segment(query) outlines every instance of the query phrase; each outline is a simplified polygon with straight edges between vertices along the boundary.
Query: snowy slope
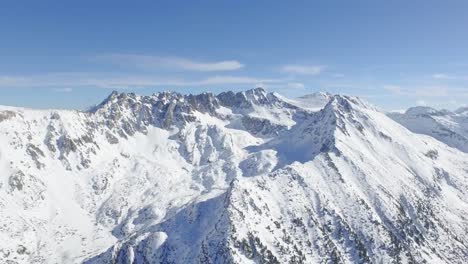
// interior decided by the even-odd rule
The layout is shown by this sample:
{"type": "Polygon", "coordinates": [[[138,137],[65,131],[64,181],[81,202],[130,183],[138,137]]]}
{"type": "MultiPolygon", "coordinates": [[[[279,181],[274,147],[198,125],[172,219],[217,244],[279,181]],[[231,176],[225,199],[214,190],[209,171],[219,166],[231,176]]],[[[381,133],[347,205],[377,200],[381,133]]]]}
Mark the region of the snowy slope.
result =
{"type": "Polygon", "coordinates": [[[454,112],[459,115],[464,116],[468,116],[468,107],[461,107],[456,110],[454,112]]]}
{"type": "Polygon", "coordinates": [[[401,262],[462,263],[468,262],[468,193],[468,155],[427,136],[414,134],[361,99],[336,95],[316,94],[300,99],[290,99],[258,89],[237,93],[186,95],[165,91],[151,96],[113,93],[101,104],[87,112],[1,108],[0,116],[0,242],[0,263],[288,263],[368,262],[381,263],[401,262]]]}
{"type": "Polygon", "coordinates": [[[332,96],[330,93],[322,92],[317,92],[312,94],[306,95],[292,99],[287,98],[278,94],[275,95],[279,97],[283,100],[291,104],[301,108],[304,109],[312,111],[317,111],[321,109],[331,100],[332,96]]]}
{"type": "Polygon", "coordinates": [[[461,108],[453,112],[446,110],[438,110],[428,107],[414,107],[409,109],[404,113],[389,113],[388,115],[393,119],[415,133],[425,134],[433,137],[445,143],[450,146],[457,148],[462,151],[468,152],[468,110],[465,108],[461,108]]]}

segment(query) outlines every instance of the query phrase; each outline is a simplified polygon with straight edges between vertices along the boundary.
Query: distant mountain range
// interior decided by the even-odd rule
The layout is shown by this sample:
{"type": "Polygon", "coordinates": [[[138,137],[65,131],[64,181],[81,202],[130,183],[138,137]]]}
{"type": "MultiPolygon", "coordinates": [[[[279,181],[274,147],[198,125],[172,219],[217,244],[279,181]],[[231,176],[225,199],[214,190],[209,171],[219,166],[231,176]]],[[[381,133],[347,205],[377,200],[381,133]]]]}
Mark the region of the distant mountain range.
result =
{"type": "Polygon", "coordinates": [[[415,133],[424,134],[431,136],[445,143],[450,146],[458,149],[464,152],[468,152],[468,108],[460,108],[453,112],[446,110],[438,110],[428,107],[414,107],[409,109],[404,113],[389,113],[390,117],[410,130],[415,133]]]}
{"type": "Polygon", "coordinates": [[[319,93],[292,99],[259,88],[242,92],[207,93],[193,95],[165,92],[147,96],[114,92],[100,104],[87,111],[39,110],[0,106],[0,263],[354,263],[468,263],[468,112],[466,108],[453,112],[417,107],[402,113],[384,113],[357,97],[319,93]]]}

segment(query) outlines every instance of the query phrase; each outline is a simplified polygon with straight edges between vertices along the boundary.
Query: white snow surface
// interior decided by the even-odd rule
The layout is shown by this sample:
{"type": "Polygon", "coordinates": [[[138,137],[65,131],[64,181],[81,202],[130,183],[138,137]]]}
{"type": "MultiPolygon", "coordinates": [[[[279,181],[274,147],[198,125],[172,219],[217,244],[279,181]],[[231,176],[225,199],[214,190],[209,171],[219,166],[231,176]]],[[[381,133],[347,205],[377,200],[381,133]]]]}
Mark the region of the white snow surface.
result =
{"type": "Polygon", "coordinates": [[[415,133],[425,134],[433,137],[445,143],[450,146],[457,148],[462,151],[468,152],[468,108],[460,108],[453,112],[446,110],[438,110],[428,107],[419,106],[410,108],[405,113],[389,113],[388,115],[393,119],[415,133]]]}
{"type": "Polygon", "coordinates": [[[430,109],[417,108],[400,115],[390,114],[398,123],[360,98],[319,93],[297,99],[290,99],[258,89],[237,93],[187,95],[165,92],[147,96],[113,93],[101,104],[87,112],[58,110],[37,110],[0,106],[0,263],[350,263],[468,263],[468,153],[457,143],[424,131],[444,127],[459,134],[466,129],[462,113],[437,112],[430,109]],[[425,125],[409,126],[414,122],[425,125]]]}

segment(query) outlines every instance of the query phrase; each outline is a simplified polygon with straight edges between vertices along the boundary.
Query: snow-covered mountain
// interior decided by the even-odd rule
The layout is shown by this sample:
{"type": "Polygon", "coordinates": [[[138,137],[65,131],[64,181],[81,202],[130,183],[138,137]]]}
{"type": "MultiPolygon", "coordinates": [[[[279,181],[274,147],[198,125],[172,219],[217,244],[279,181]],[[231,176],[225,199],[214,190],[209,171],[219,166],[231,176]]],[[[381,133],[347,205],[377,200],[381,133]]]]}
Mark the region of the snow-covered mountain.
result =
{"type": "Polygon", "coordinates": [[[453,112],[446,110],[438,110],[428,107],[419,106],[410,108],[405,113],[389,113],[388,115],[393,119],[415,133],[425,134],[433,137],[447,144],[448,145],[468,153],[468,108],[460,108],[453,112]]]}
{"type": "Polygon", "coordinates": [[[468,256],[468,155],[429,136],[413,133],[359,98],[321,93],[296,99],[289,99],[259,88],[237,93],[182,95],[170,91],[147,96],[113,93],[99,105],[86,112],[57,110],[36,110],[6,107],[0,109],[0,263],[348,263],[467,263],[468,256]]]}

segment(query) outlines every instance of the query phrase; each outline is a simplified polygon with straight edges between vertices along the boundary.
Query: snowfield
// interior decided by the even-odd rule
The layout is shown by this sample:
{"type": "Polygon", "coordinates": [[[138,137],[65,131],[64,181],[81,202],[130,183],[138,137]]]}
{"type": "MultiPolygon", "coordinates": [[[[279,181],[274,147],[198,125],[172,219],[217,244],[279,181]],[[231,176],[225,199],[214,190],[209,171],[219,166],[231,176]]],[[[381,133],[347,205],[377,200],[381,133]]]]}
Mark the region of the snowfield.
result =
{"type": "Polygon", "coordinates": [[[443,142],[452,147],[457,148],[464,152],[468,152],[468,108],[459,108],[453,112],[446,110],[438,110],[428,107],[420,107],[412,107],[403,113],[389,113],[389,116],[396,121],[415,133],[425,134],[433,137],[443,142]]]}
{"type": "Polygon", "coordinates": [[[465,108],[452,112],[421,108],[410,109],[405,113],[383,113],[360,98],[322,93],[291,99],[257,88],[246,92],[192,95],[164,92],[148,96],[113,92],[105,101],[88,111],[38,110],[0,106],[0,263],[82,263],[93,264],[116,263],[468,263],[468,120],[465,108]]]}

